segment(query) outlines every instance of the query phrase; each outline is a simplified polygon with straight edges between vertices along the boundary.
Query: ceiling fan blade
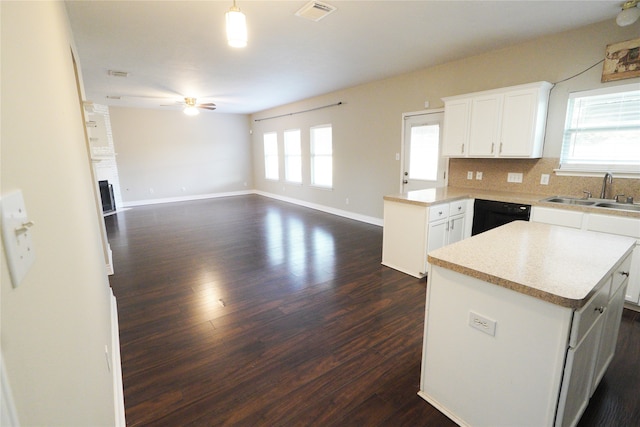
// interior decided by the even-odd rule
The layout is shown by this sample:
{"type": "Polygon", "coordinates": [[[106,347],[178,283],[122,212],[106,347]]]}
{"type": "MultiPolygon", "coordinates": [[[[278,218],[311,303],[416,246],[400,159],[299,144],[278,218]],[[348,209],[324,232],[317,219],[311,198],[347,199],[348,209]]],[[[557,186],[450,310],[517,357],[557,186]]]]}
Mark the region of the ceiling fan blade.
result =
{"type": "Polygon", "coordinates": [[[170,107],[181,106],[185,105],[185,103],[180,101],[174,101],[174,103],[170,104],[162,104],[159,106],[166,106],[170,107]]]}
{"type": "Polygon", "coordinates": [[[196,106],[199,108],[209,110],[215,110],[216,108],[215,104],[200,104],[196,106]]]}

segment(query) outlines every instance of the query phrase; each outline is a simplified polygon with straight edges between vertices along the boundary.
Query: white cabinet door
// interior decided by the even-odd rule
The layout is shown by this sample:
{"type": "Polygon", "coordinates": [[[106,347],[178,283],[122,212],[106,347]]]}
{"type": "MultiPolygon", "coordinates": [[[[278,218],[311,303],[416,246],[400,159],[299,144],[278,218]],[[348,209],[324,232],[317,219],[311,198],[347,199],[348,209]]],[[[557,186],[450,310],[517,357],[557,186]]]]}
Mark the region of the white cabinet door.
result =
{"type": "Polygon", "coordinates": [[[464,235],[464,225],[465,215],[463,214],[461,215],[451,216],[449,220],[449,227],[447,239],[447,244],[451,244],[459,241],[463,239],[464,235]]]}
{"type": "Polygon", "coordinates": [[[498,153],[498,137],[503,95],[489,95],[474,98],[472,99],[471,110],[471,116],[469,138],[469,157],[495,157],[498,153]]]}
{"type": "Polygon", "coordinates": [[[624,305],[624,294],[625,286],[621,286],[611,299],[606,309],[599,349],[597,354],[594,375],[591,387],[590,396],[594,393],[613,357],[615,352],[621,317],[624,305]]]}
{"type": "Polygon", "coordinates": [[[443,144],[442,155],[452,157],[464,157],[468,150],[469,121],[470,103],[470,99],[464,99],[447,102],[445,104],[445,110],[443,130],[443,144]]]}
{"type": "Polygon", "coordinates": [[[503,157],[540,157],[541,153],[532,153],[533,148],[536,128],[536,124],[538,97],[538,89],[532,89],[532,90],[509,92],[505,94],[504,99],[501,134],[500,139],[499,155],[503,157]]]}
{"type": "Polygon", "coordinates": [[[556,426],[575,426],[586,407],[589,401],[597,347],[599,342],[602,330],[603,316],[599,316],[581,342],[574,348],[569,348],[566,361],[558,410],[558,414],[556,420],[556,426]]]}
{"type": "Polygon", "coordinates": [[[437,249],[446,245],[447,243],[447,235],[449,223],[449,218],[429,223],[428,230],[428,234],[427,253],[433,250],[437,249]]]}

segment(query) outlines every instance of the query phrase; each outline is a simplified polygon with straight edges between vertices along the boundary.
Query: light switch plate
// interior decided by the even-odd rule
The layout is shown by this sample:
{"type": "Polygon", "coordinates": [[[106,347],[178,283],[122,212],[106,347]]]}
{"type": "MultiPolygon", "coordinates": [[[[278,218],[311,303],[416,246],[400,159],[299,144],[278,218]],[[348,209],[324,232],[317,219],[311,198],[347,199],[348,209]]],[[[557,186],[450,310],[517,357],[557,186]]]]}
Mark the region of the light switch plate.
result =
{"type": "Polygon", "coordinates": [[[13,286],[15,289],[20,284],[35,261],[35,252],[31,236],[31,227],[33,223],[29,221],[21,191],[17,190],[7,194],[0,199],[0,209],[2,216],[2,232],[4,245],[4,249],[13,286]]]}
{"type": "Polygon", "coordinates": [[[550,175],[548,174],[541,174],[540,184],[543,185],[549,185],[549,181],[550,175]]]}
{"type": "Polygon", "coordinates": [[[522,183],[523,181],[523,174],[521,173],[508,173],[507,182],[514,183],[522,183]]]}

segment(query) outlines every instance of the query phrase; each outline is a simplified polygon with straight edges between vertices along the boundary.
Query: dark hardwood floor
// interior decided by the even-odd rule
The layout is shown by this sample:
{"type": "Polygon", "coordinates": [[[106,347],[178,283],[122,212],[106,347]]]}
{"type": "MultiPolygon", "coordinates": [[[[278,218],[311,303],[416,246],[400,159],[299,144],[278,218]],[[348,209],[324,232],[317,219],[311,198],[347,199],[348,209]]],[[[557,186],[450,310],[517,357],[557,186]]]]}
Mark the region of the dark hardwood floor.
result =
{"type": "MultiPolygon", "coordinates": [[[[236,197],[140,207],[105,218],[116,272],[110,279],[118,304],[123,375],[127,425],[132,426],[164,425],[169,426],[259,425],[280,426],[316,425],[327,426],[454,426],[452,422],[418,396],[425,290],[425,282],[380,265],[382,228],[257,196],[236,197]]],[[[579,425],[584,426],[631,426],[640,423],[640,404],[637,387],[640,382],[640,314],[625,310],[616,357],[579,425]]]]}

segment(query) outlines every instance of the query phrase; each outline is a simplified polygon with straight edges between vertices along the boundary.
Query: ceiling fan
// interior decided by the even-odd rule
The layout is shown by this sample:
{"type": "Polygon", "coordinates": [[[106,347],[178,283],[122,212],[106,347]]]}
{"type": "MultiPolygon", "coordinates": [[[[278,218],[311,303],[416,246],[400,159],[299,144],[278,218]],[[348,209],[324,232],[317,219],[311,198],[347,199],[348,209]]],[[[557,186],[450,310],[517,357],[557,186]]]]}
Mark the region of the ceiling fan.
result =
{"type": "MultiPolygon", "coordinates": [[[[212,103],[197,103],[197,99],[193,97],[185,97],[183,101],[179,102],[181,101],[175,102],[179,105],[183,105],[185,107],[183,112],[188,115],[195,115],[199,114],[199,109],[212,110],[216,110],[216,104],[212,103]]],[[[165,106],[172,106],[176,104],[170,105],[162,105],[165,106]]]]}

